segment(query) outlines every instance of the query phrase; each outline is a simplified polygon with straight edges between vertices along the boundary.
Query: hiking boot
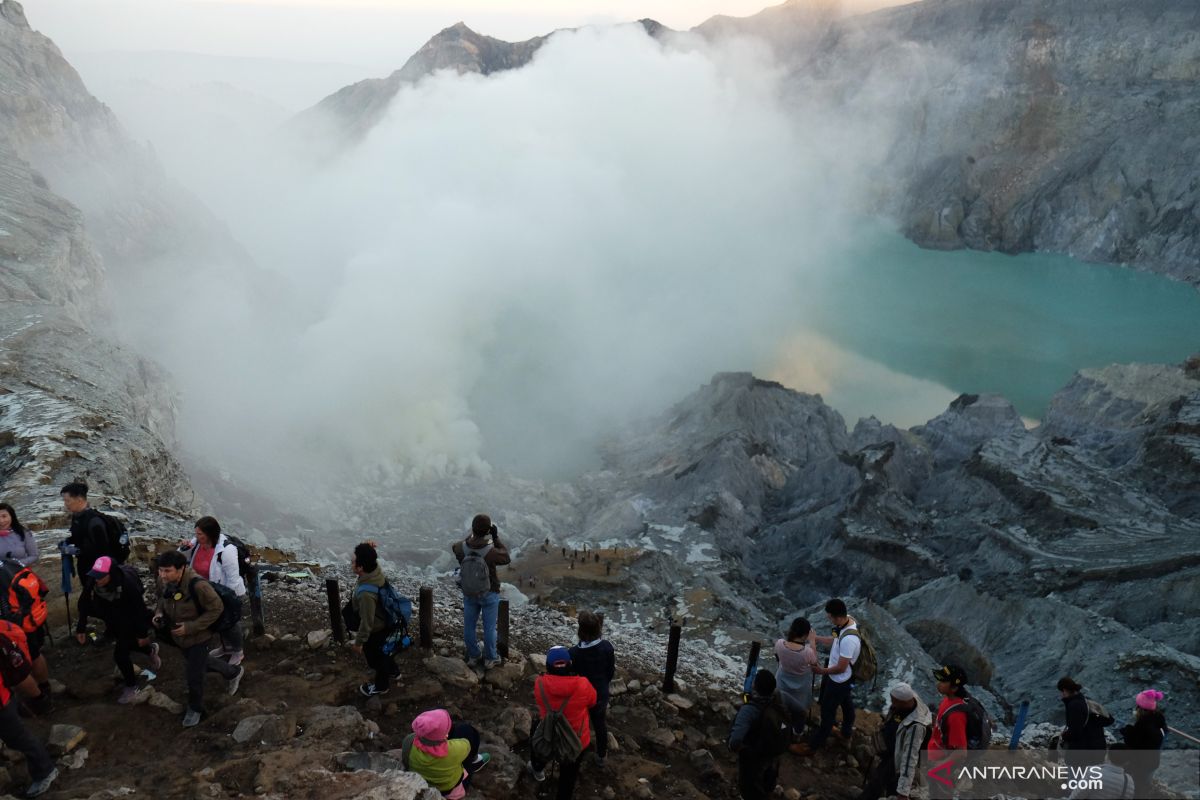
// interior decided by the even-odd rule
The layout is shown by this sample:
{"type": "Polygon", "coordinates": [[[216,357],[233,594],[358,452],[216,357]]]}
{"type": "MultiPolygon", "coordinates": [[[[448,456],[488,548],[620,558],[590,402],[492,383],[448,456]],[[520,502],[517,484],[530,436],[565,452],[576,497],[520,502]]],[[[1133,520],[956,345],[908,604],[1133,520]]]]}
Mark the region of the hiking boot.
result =
{"type": "Polygon", "coordinates": [[[122,690],[116,701],[119,704],[125,705],[133,703],[140,693],[140,689],[135,686],[125,686],[122,690]]]}
{"type": "Polygon", "coordinates": [[[238,650],[236,651],[228,652],[228,663],[233,666],[238,666],[244,661],[244,650],[238,650]]]}
{"type": "Polygon", "coordinates": [[[152,671],[157,672],[161,669],[162,663],[160,655],[160,646],[158,642],[153,642],[148,646],[150,647],[149,660],[149,666],[152,671]]]}
{"type": "Polygon", "coordinates": [[[48,791],[52,783],[56,780],[59,775],[58,769],[54,768],[49,774],[40,780],[36,781],[29,786],[25,793],[25,797],[30,798],[36,797],[41,795],[48,791]]]}
{"type": "Polygon", "coordinates": [[[182,723],[183,727],[188,728],[193,727],[199,724],[201,720],[201,713],[190,709],[184,715],[182,723]]]}
{"type": "Polygon", "coordinates": [[[807,742],[801,742],[789,746],[789,751],[795,755],[804,756],[812,755],[815,751],[807,742]]]}
{"type": "Polygon", "coordinates": [[[497,658],[498,659],[488,659],[483,661],[483,668],[486,670],[490,670],[499,667],[503,663],[501,659],[497,658]]]}
{"type": "Polygon", "coordinates": [[[530,760],[526,765],[533,778],[538,782],[542,782],[546,780],[545,771],[536,769],[530,760]]]}
{"type": "Polygon", "coordinates": [[[360,685],[359,690],[360,694],[365,697],[371,697],[385,694],[390,690],[387,688],[377,688],[374,682],[360,685]]]}
{"type": "Polygon", "coordinates": [[[236,675],[229,680],[227,689],[230,696],[236,695],[245,672],[245,667],[239,667],[236,675]]]}

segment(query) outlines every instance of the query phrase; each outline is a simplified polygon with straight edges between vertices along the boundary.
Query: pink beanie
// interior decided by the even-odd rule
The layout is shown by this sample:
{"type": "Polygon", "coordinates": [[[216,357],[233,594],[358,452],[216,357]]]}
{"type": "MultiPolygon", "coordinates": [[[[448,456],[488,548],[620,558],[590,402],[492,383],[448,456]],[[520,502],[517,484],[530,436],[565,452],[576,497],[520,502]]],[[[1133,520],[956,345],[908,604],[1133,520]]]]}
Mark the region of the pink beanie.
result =
{"type": "Polygon", "coordinates": [[[435,709],[421,713],[415,718],[412,724],[412,729],[416,736],[414,743],[418,749],[435,757],[445,757],[448,753],[448,744],[447,740],[452,724],[450,714],[444,709],[435,709]]]}
{"type": "Polygon", "coordinates": [[[1137,707],[1147,710],[1156,710],[1157,702],[1163,699],[1164,695],[1162,692],[1151,689],[1140,692],[1136,697],[1136,703],[1137,707]]]}

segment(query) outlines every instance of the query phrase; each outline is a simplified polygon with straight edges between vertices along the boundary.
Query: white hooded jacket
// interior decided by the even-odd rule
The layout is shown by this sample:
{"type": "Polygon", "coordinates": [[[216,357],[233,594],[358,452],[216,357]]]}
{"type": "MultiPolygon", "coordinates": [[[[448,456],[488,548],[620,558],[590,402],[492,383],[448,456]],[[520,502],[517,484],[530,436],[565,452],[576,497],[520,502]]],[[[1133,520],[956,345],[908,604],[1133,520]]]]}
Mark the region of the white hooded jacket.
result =
{"type": "MultiPolygon", "coordinates": [[[[246,597],[247,589],[239,572],[238,555],[236,546],[229,542],[224,534],[220,534],[217,542],[209,569],[209,582],[229,587],[239,597],[246,597]]],[[[188,566],[191,567],[196,551],[196,540],[194,536],[190,542],[191,548],[188,559],[188,566]]]]}

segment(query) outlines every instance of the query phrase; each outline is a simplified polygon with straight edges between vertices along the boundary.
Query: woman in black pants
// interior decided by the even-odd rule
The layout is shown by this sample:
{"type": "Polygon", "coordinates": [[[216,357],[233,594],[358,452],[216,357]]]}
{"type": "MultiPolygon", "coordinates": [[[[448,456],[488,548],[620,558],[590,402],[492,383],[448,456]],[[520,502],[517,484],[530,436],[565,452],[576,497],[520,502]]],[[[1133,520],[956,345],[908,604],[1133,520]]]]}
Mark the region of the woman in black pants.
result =
{"type": "Polygon", "coordinates": [[[570,649],[572,664],[577,675],[587,678],[597,692],[597,702],[589,711],[592,730],[592,739],[596,746],[597,762],[600,766],[604,765],[607,753],[608,737],[606,722],[606,712],[610,694],[609,686],[615,675],[615,652],[611,643],[602,638],[603,616],[590,611],[584,611],[579,614],[578,623],[579,644],[570,649]]]}

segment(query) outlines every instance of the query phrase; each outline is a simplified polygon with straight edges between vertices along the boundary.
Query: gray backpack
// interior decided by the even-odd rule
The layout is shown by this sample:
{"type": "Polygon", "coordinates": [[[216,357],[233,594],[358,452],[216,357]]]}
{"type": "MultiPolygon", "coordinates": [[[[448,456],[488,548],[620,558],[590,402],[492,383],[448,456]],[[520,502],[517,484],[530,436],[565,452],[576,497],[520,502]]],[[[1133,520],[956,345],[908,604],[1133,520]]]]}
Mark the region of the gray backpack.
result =
{"type": "Polygon", "coordinates": [[[486,560],[486,556],[492,548],[491,543],[480,549],[472,549],[464,543],[463,547],[464,557],[461,563],[459,573],[459,584],[465,596],[478,597],[491,591],[491,584],[490,571],[486,560]]]}
{"type": "MultiPolygon", "coordinates": [[[[533,755],[542,763],[548,763],[556,760],[563,764],[572,763],[578,759],[582,751],[580,736],[570,725],[563,712],[570,701],[570,696],[556,710],[550,703],[542,681],[539,679],[536,684],[547,712],[533,731],[530,742],[533,755]]],[[[588,724],[586,717],[584,723],[588,724]]]]}

